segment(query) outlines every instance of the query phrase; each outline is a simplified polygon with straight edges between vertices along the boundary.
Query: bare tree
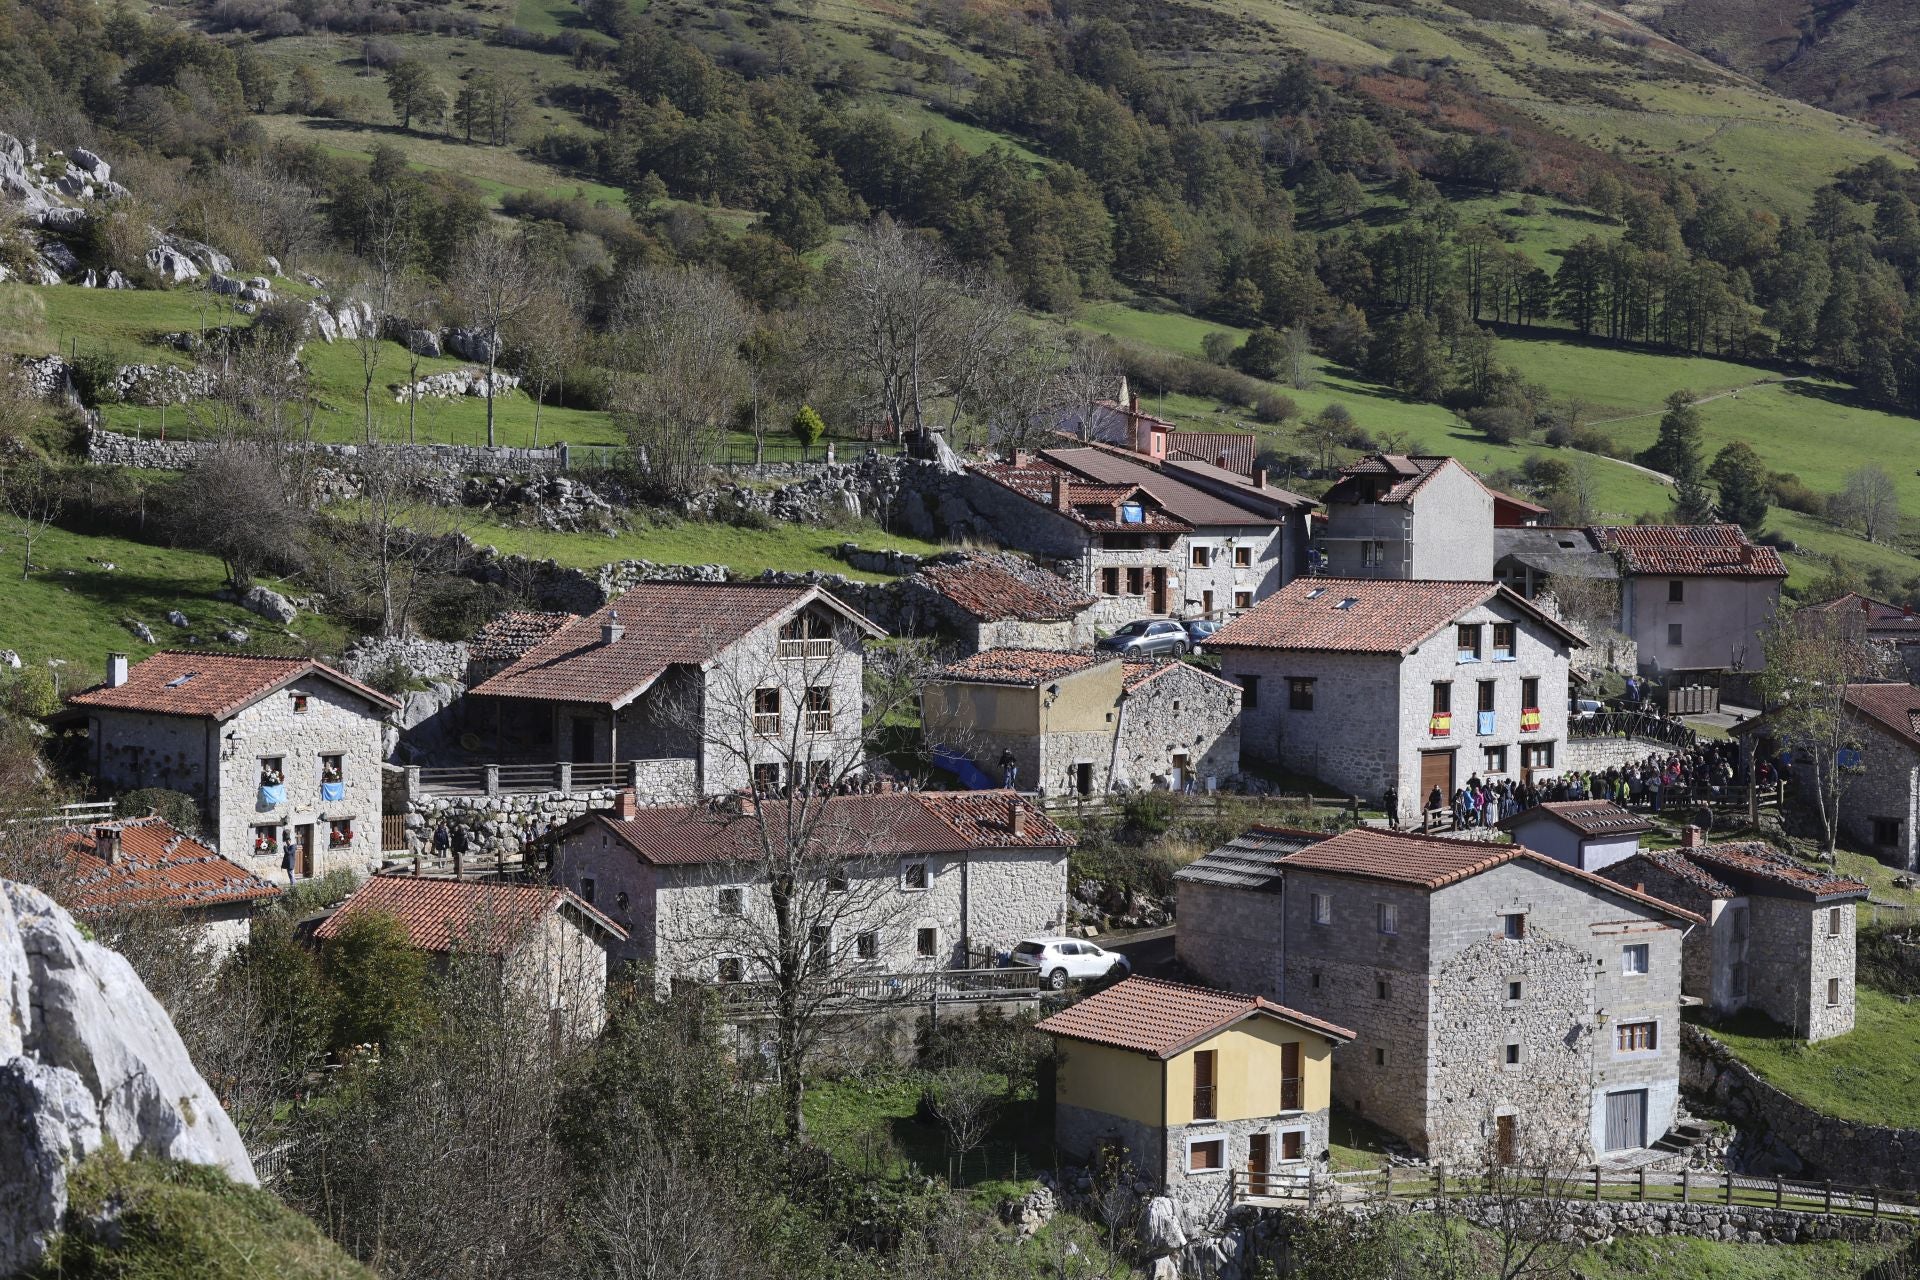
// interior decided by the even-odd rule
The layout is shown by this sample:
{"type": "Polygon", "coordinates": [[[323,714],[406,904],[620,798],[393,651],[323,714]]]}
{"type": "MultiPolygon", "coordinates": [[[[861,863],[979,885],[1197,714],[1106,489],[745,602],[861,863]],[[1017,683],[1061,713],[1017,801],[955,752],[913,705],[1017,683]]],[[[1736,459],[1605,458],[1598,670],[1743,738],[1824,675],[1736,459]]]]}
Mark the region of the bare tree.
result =
{"type": "Polygon", "coordinates": [[[1858,468],[1847,475],[1844,490],[1833,499],[1835,517],[1859,530],[1868,542],[1877,542],[1898,526],[1900,518],[1899,495],[1892,478],[1879,466],[1870,464],[1858,468]]]}
{"type": "Polygon", "coordinates": [[[168,517],[175,541],[221,558],[232,586],[244,590],[266,566],[291,568],[304,561],[311,513],[304,494],[292,485],[281,468],[283,457],[272,445],[246,440],[227,440],[204,453],[169,488],[168,517]]]}
{"type": "Polygon", "coordinates": [[[1007,326],[983,371],[965,399],[969,422],[978,428],[975,438],[959,442],[968,447],[989,444],[1007,451],[1051,444],[1063,420],[1084,421],[1084,415],[1074,414],[1068,379],[1073,351],[1057,331],[1022,324],[1007,326]]]}
{"type": "Polygon", "coordinates": [[[740,346],[740,358],[747,389],[746,424],[754,440],[755,463],[763,462],[769,425],[781,418],[780,409],[801,403],[812,380],[805,354],[800,324],[789,312],[764,316],[740,346]]]}
{"type": "Polygon", "coordinates": [[[716,460],[744,389],[741,346],[752,331],[752,313],[722,273],[703,267],[642,267],[623,278],[614,305],[614,341],[628,375],[618,393],[617,416],[624,427],[643,473],[663,491],[679,490],[697,483],[716,460]]]}
{"type": "Polygon", "coordinates": [[[960,1178],[964,1180],[966,1158],[984,1141],[998,1114],[1001,1101],[1001,1090],[988,1073],[975,1066],[953,1066],[938,1072],[926,1087],[927,1106],[946,1130],[949,1141],[958,1158],[960,1178]]]}
{"type": "Polygon", "coordinates": [[[404,635],[426,586],[457,557],[461,550],[457,509],[445,505],[419,501],[428,465],[400,447],[375,445],[363,448],[355,461],[361,496],[330,529],[337,554],[329,562],[329,585],[346,597],[360,601],[370,617],[377,618],[381,635],[404,635]]]}
{"type": "Polygon", "coordinates": [[[1123,376],[1119,353],[1111,340],[1099,335],[1075,338],[1070,356],[1059,377],[1058,406],[1062,418],[1072,417],[1082,440],[1090,438],[1095,413],[1102,402],[1113,401],[1122,394],[1123,376]]]}
{"type": "Polygon", "coordinates": [[[1795,776],[1808,788],[1823,828],[1823,847],[1831,859],[1837,843],[1841,801],[1860,769],[1857,759],[1862,731],[1847,703],[1847,689],[1852,683],[1889,677],[1891,660],[1885,649],[1867,640],[1863,615],[1853,611],[1812,609],[1778,615],[1761,640],[1766,664],[1757,681],[1771,732],[1793,752],[1795,776]]]}
{"type": "Polygon", "coordinates": [[[1561,620],[1590,642],[1605,632],[1617,629],[1620,621],[1620,585],[1618,579],[1574,574],[1552,574],[1545,582],[1541,594],[1548,597],[1561,620]]]}
{"type": "Polygon", "coordinates": [[[1498,1280],[1548,1280],[1570,1274],[1572,1260],[1586,1245],[1576,1226],[1578,1192],[1588,1160],[1577,1134],[1557,1117],[1567,1113],[1577,1114],[1586,1092],[1570,1082],[1561,1105],[1499,1117],[1489,1113],[1481,1127],[1484,1138],[1479,1163],[1484,1184],[1479,1193],[1481,1209],[1475,1220],[1493,1236],[1498,1280]]]}
{"type": "Polygon", "coordinates": [[[496,445],[495,374],[507,328],[532,304],[540,285],[540,273],[522,241],[483,229],[469,238],[457,253],[451,285],[453,298],[484,346],[486,361],[486,415],[488,447],[496,445]]]}
{"type": "Polygon", "coordinates": [[[510,339],[520,354],[521,367],[533,387],[533,445],[539,446],[542,411],[547,391],[559,380],[584,338],[584,329],[574,303],[578,292],[567,287],[567,269],[561,264],[549,263],[550,278],[542,282],[510,330],[510,339]]]}
{"type": "Polygon", "coordinates": [[[9,529],[20,539],[22,550],[22,580],[31,576],[33,545],[60,514],[64,502],[57,474],[46,464],[37,460],[15,462],[0,475],[0,507],[4,508],[9,529]]]}

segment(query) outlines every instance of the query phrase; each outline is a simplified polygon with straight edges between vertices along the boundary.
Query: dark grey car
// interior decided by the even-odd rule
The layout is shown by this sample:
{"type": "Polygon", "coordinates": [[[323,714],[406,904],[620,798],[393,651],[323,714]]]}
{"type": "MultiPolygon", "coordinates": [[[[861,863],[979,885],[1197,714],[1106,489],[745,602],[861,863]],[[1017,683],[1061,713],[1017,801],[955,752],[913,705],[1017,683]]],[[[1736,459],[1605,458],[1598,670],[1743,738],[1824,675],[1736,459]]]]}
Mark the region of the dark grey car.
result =
{"type": "Polygon", "coordinates": [[[1140,619],[1126,624],[1096,644],[1098,649],[1122,654],[1129,657],[1184,656],[1192,646],[1183,623],[1169,620],[1140,619]]]}

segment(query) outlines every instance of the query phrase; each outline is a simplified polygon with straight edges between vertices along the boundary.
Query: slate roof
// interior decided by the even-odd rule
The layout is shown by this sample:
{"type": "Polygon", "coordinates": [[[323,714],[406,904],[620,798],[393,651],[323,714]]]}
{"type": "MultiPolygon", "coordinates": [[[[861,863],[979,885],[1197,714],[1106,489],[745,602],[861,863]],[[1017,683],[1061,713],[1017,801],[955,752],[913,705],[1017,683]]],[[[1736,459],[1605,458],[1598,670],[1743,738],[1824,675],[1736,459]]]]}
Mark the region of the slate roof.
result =
{"type": "Polygon", "coordinates": [[[1720,880],[1729,881],[1746,892],[1766,896],[1786,896],[1822,902],[1863,898],[1870,892],[1866,884],[1849,878],[1814,870],[1759,841],[1738,841],[1704,845],[1678,852],[1720,880]]]}
{"type": "MultiPolygon", "coordinates": [[[[969,470],[1071,520],[1094,532],[1190,532],[1191,525],[1166,511],[1157,495],[1142,492],[1137,486],[1089,483],[1065,468],[1044,460],[1034,460],[1021,465],[975,463],[969,470]],[[1131,523],[1120,521],[1116,508],[1120,503],[1139,499],[1143,508],[1143,521],[1131,523]],[[1065,511],[1054,506],[1055,480],[1064,478],[1067,485],[1065,511]]],[[[1258,522],[1249,512],[1249,521],[1258,522]]]]}
{"type": "Polygon", "coordinates": [[[1462,613],[1501,596],[1573,645],[1584,647],[1577,637],[1505,586],[1483,581],[1388,580],[1305,577],[1296,579],[1214,633],[1205,643],[1209,651],[1224,648],[1272,649],[1403,654],[1444,628],[1462,613]]]}
{"type": "Polygon", "coordinates": [[[1847,704],[1860,714],[1889,731],[1909,746],[1920,749],[1920,687],[1902,683],[1849,684],[1845,694],[1847,704]]]}
{"type": "Polygon", "coordinates": [[[1281,864],[1282,870],[1297,869],[1402,883],[1433,891],[1512,862],[1527,861],[1697,924],[1699,916],[1652,896],[1550,858],[1516,844],[1499,845],[1357,827],[1288,856],[1281,864]]]}
{"type": "MultiPolygon", "coordinates": [[[[1067,849],[1076,841],[1038,809],[1009,790],[973,792],[925,792],[819,797],[790,803],[817,807],[804,813],[806,820],[819,813],[813,829],[816,855],[822,862],[867,857],[961,852],[977,849],[1067,849]],[[1020,832],[1014,832],[1015,813],[1019,814],[1020,832]]],[[[721,806],[678,806],[639,809],[632,819],[619,820],[608,811],[589,814],[569,825],[568,831],[599,823],[644,860],[657,866],[756,861],[760,856],[761,820],[721,806]]],[[[774,799],[759,802],[776,810],[775,819],[787,821],[777,810],[789,801],[774,799]]]]}
{"type": "Polygon", "coordinates": [[[916,577],[971,616],[982,621],[1067,621],[1095,602],[1095,596],[1080,589],[1064,577],[1016,556],[1003,553],[964,553],[955,559],[923,564],[916,577]]]}
{"type": "MultiPolygon", "coordinates": [[[[1194,526],[1228,526],[1271,525],[1279,523],[1279,517],[1256,510],[1189,483],[1174,474],[1154,467],[1149,461],[1110,450],[1083,446],[1046,449],[1040,454],[1043,459],[1099,483],[1139,487],[1160,503],[1171,515],[1194,526]]],[[[1308,501],[1280,490],[1251,491],[1267,497],[1270,502],[1291,499],[1302,504],[1308,501]]]]}
{"type": "Polygon", "coordinates": [[[651,582],[639,584],[590,615],[574,618],[508,665],[469,690],[474,695],[623,706],[639,695],[672,665],[707,662],[763,624],[817,600],[872,636],[883,634],[869,621],[818,587],[747,583],[651,582]],[[617,613],[624,635],[612,644],[602,642],[603,623],[617,613]]]}
{"type": "Polygon", "coordinates": [[[1595,526],[1590,530],[1602,549],[1618,553],[1630,573],[1660,576],[1703,576],[1760,578],[1786,578],[1786,571],[1776,549],[1754,544],[1737,524],[1715,524],[1694,526],[1666,525],[1595,526]]]}
{"type": "Polygon", "coordinates": [[[404,928],[413,947],[441,954],[462,948],[499,956],[513,950],[522,934],[551,912],[565,910],[592,930],[622,941],[628,936],[618,925],[563,887],[378,874],[365,881],[314,933],[322,941],[338,937],[345,922],[359,914],[378,911],[395,917],[404,928]]]}
{"type": "Polygon", "coordinates": [[[1864,614],[1868,634],[1912,634],[1920,637],[1920,613],[1909,607],[1897,606],[1855,593],[1848,593],[1830,601],[1805,607],[1822,612],[1864,614]]]}
{"type": "Polygon", "coordinates": [[[1473,472],[1450,456],[1375,454],[1340,468],[1340,477],[1328,491],[1325,499],[1328,503],[1357,501],[1359,493],[1379,481],[1384,481],[1385,486],[1374,501],[1382,503],[1408,503],[1437,474],[1451,464],[1483,487],[1487,488],[1473,472]]]}
{"type": "Polygon", "coordinates": [[[1116,655],[1089,651],[1070,651],[1004,647],[984,650],[940,669],[931,679],[947,682],[1001,684],[1031,687],[1117,660],[1116,655]]]}
{"type": "Polygon", "coordinates": [[[281,895],[280,888],[176,829],[157,816],[102,823],[61,833],[68,867],[74,878],[68,903],[80,915],[128,909],[164,907],[182,910],[268,901],[281,895]],[[110,863],[99,851],[100,833],[108,828],[118,833],[120,855],[110,863]]]}
{"type": "Polygon", "coordinates": [[[1036,1024],[1036,1029],[1059,1037],[1106,1045],[1166,1061],[1245,1020],[1261,1016],[1277,1018],[1340,1043],[1355,1039],[1353,1031],[1257,997],[1141,977],[1129,977],[1036,1024]]]}
{"type": "Polygon", "coordinates": [[[1557,576],[1603,579],[1618,579],[1619,565],[1613,556],[1602,550],[1590,532],[1583,528],[1544,526],[1497,527],[1494,534],[1496,562],[1512,559],[1540,573],[1557,576]]]}
{"type": "Polygon", "coordinates": [[[468,659],[480,662],[508,662],[518,658],[576,618],[572,613],[513,610],[501,613],[483,624],[467,642],[468,659]]]}
{"type": "Polygon", "coordinates": [[[1604,800],[1546,802],[1502,820],[1500,827],[1510,830],[1544,819],[1554,820],[1585,837],[1618,836],[1633,835],[1653,829],[1652,822],[1610,801],[1604,800]]]}
{"type": "Polygon", "coordinates": [[[394,699],[314,659],[225,653],[163,650],[130,667],[126,682],[118,686],[96,685],[68,697],[68,707],[91,707],[224,720],[270,694],[308,675],[318,675],[389,711],[399,705],[394,699]]]}
{"type": "Polygon", "coordinates": [[[1175,881],[1277,892],[1283,880],[1282,859],[1309,846],[1330,838],[1328,833],[1273,827],[1254,827],[1177,871],[1174,876],[1175,881]]]}

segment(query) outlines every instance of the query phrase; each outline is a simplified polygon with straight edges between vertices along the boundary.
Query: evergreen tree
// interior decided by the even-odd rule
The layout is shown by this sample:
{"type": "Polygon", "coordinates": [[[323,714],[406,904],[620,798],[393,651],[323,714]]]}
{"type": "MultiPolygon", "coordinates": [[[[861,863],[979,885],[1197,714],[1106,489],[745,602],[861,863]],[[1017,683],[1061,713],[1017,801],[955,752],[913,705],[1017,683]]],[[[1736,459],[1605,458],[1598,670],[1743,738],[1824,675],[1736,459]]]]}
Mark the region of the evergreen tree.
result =
{"type": "Polygon", "coordinates": [[[1722,518],[1738,524],[1750,534],[1758,534],[1763,527],[1771,496],[1771,476],[1758,456],[1745,441],[1732,441],[1719,451],[1707,473],[1719,492],[1717,508],[1722,518]]]}
{"type": "Polygon", "coordinates": [[[387,71],[386,82],[390,103],[403,131],[409,131],[414,116],[431,117],[444,98],[424,63],[414,58],[405,58],[396,63],[387,71]]]}

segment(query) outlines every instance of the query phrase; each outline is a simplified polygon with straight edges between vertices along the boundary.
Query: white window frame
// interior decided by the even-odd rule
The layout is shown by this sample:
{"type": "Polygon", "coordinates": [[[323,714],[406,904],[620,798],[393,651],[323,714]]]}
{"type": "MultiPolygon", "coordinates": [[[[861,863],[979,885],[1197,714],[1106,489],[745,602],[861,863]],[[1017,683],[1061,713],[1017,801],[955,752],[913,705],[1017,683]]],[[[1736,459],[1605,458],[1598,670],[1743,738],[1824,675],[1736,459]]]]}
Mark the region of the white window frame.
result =
{"type": "Polygon", "coordinates": [[[1330,893],[1311,892],[1309,896],[1310,919],[1312,924],[1325,926],[1331,924],[1332,909],[1330,893]]]}
{"type": "Polygon", "coordinates": [[[915,858],[903,857],[899,860],[898,880],[900,891],[914,893],[929,892],[932,886],[933,874],[931,859],[924,857],[915,858]],[[909,867],[920,867],[924,883],[917,886],[910,884],[908,879],[909,867]]]}
{"type": "Polygon", "coordinates": [[[1311,1134],[1309,1127],[1302,1125],[1286,1125],[1272,1131],[1273,1142],[1271,1157],[1274,1167],[1283,1167],[1308,1163],[1314,1158],[1310,1148],[1311,1134]],[[1291,1160],[1283,1157],[1285,1135],[1298,1132],[1301,1136],[1301,1156],[1291,1160]]]}
{"type": "Polygon", "coordinates": [[[915,930],[916,959],[939,959],[941,947],[940,930],[938,924],[916,924],[915,930]],[[933,936],[933,946],[930,952],[925,953],[919,952],[919,944],[920,934],[925,931],[930,931],[933,936]]]}
{"type": "Polygon", "coordinates": [[[1397,904],[1382,901],[1376,903],[1376,919],[1378,932],[1383,935],[1394,936],[1398,934],[1397,913],[1397,904]]]}
{"type": "Polygon", "coordinates": [[[1206,1133],[1191,1135],[1185,1139],[1184,1171],[1191,1176],[1207,1176],[1230,1173],[1232,1155],[1227,1135],[1220,1131],[1211,1131],[1206,1133]],[[1221,1146],[1221,1161],[1217,1167],[1195,1169],[1193,1165],[1193,1153],[1195,1146],[1217,1143],[1221,1146]]]}
{"type": "Polygon", "coordinates": [[[878,964],[882,959],[882,943],[881,930],[877,927],[862,930],[856,933],[854,955],[856,960],[865,964],[878,964]],[[869,938],[871,941],[872,955],[865,954],[869,938]]]}
{"type": "Polygon", "coordinates": [[[1650,972],[1651,952],[1649,943],[1629,943],[1622,946],[1622,976],[1647,976],[1650,972]]]}

